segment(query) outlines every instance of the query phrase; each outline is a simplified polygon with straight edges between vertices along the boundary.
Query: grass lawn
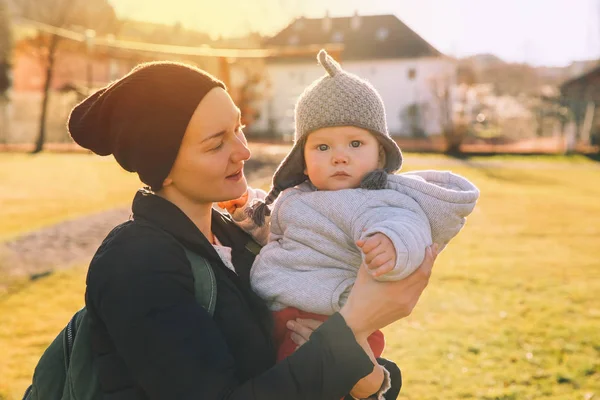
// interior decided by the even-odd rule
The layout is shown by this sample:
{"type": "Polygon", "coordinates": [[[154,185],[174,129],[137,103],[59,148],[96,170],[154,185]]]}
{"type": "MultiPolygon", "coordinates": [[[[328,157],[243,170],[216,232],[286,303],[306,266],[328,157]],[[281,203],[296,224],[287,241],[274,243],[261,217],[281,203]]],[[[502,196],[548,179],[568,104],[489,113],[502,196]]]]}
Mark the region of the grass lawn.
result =
{"type": "MultiPolygon", "coordinates": [[[[405,385],[400,398],[415,400],[444,399],[520,400],[525,399],[600,399],[600,186],[600,166],[583,158],[547,158],[505,157],[456,161],[442,157],[405,154],[405,171],[412,165],[422,169],[451,169],[470,178],[482,190],[482,197],[464,230],[439,257],[431,283],[412,316],[385,329],[387,343],[386,356],[397,361],[403,371],[405,385]]],[[[26,171],[11,177],[2,167],[0,185],[0,235],[9,236],[74,215],[106,208],[129,201],[137,181],[101,159],[82,155],[43,155],[34,161],[23,155],[0,155],[0,167],[10,165],[13,171],[26,171]],[[46,174],[56,181],[39,184],[46,174]],[[78,176],[95,177],[83,183],[78,176]]],[[[17,399],[30,381],[33,368],[43,350],[83,302],[85,267],[64,271],[26,285],[0,298],[0,399],[17,399]]]]}
{"type": "Polygon", "coordinates": [[[68,219],[126,204],[132,200],[136,188],[141,186],[135,174],[128,173],[121,169],[112,157],[100,157],[87,154],[53,154],[43,153],[35,155],[16,153],[0,153],[0,241],[11,237],[68,219]]]}

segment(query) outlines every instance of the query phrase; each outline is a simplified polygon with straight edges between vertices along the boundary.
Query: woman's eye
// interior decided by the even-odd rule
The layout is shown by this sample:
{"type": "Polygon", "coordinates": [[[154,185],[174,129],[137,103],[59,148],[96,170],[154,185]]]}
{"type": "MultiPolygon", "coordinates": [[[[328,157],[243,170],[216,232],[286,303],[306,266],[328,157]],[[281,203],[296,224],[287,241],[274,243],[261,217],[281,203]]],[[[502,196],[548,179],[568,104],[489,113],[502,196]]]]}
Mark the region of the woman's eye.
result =
{"type": "Polygon", "coordinates": [[[355,140],[350,143],[351,147],[356,148],[360,147],[362,143],[360,141],[356,140],[355,140]]]}
{"type": "Polygon", "coordinates": [[[224,142],[222,140],[219,145],[211,149],[211,150],[216,151],[214,150],[218,150],[223,147],[224,142]]]}
{"type": "Polygon", "coordinates": [[[324,151],[328,150],[329,146],[324,144],[322,144],[317,146],[317,149],[321,151],[324,151]]]}

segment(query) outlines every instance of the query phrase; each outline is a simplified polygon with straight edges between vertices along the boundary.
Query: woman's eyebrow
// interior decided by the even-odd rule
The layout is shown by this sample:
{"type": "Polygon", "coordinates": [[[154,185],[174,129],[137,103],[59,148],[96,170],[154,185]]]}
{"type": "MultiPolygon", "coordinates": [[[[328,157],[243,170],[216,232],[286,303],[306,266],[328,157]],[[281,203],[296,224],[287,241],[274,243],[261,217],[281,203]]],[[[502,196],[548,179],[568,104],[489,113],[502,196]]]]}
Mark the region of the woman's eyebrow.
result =
{"type": "MultiPolygon", "coordinates": [[[[226,134],[226,130],[224,130],[219,132],[218,132],[202,140],[200,143],[203,143],[210,140],[217,138],[226,134]]],[[[237,107],[234,108],[236,109],[238,116],[237,114],[237,118],[238,124],[240,120],[241,122],[241,110],[237,107]]]]}
{"type": "Polygon", "coordinates": [[[224,130],[219,132],[218,132],[202,140],[200,143],[204,143],[205,142],[219,137],[225,135],[226,131],[224,130]]]}

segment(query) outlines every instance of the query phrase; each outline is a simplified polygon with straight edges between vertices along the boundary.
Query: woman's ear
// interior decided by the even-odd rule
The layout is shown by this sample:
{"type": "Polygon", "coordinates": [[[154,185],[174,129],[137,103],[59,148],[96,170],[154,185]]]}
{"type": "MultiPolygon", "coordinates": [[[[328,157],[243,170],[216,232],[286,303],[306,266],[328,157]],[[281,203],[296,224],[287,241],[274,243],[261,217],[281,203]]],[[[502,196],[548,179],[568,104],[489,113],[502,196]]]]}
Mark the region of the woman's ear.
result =
{"type": "Polygon", "coordinates": [[[163,182],[162,188],[172,185],[173,181],[173,180],[169,175],[163,182]]]}
{"type": "Polygon", "coordinates": [[[384,147],[380,143],[379,148],[379,161],[378,165],[380,169],[383,169],[385,167],[386,163],[386,155],[384,147]]]}

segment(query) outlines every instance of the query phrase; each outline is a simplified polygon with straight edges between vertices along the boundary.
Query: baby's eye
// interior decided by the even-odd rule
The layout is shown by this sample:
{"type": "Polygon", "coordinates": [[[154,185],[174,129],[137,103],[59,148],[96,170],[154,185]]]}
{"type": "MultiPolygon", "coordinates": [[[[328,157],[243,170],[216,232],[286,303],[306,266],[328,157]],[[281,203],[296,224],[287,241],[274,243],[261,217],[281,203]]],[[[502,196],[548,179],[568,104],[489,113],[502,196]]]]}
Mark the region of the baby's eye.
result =
{"type": "Polygon", "coordinates": [[[350,145],[351,145],[351,147],[357,148],[361,146],[362,143],[360,141],[356,140],[352,141],[350,145]]]}
{"type": "Polygon", "coordinates": [[[318,145],[317,148],[320,151],[325,151],[329,149],[329,146],[324,144],[320,144],[322,145],[318,145]]]}

